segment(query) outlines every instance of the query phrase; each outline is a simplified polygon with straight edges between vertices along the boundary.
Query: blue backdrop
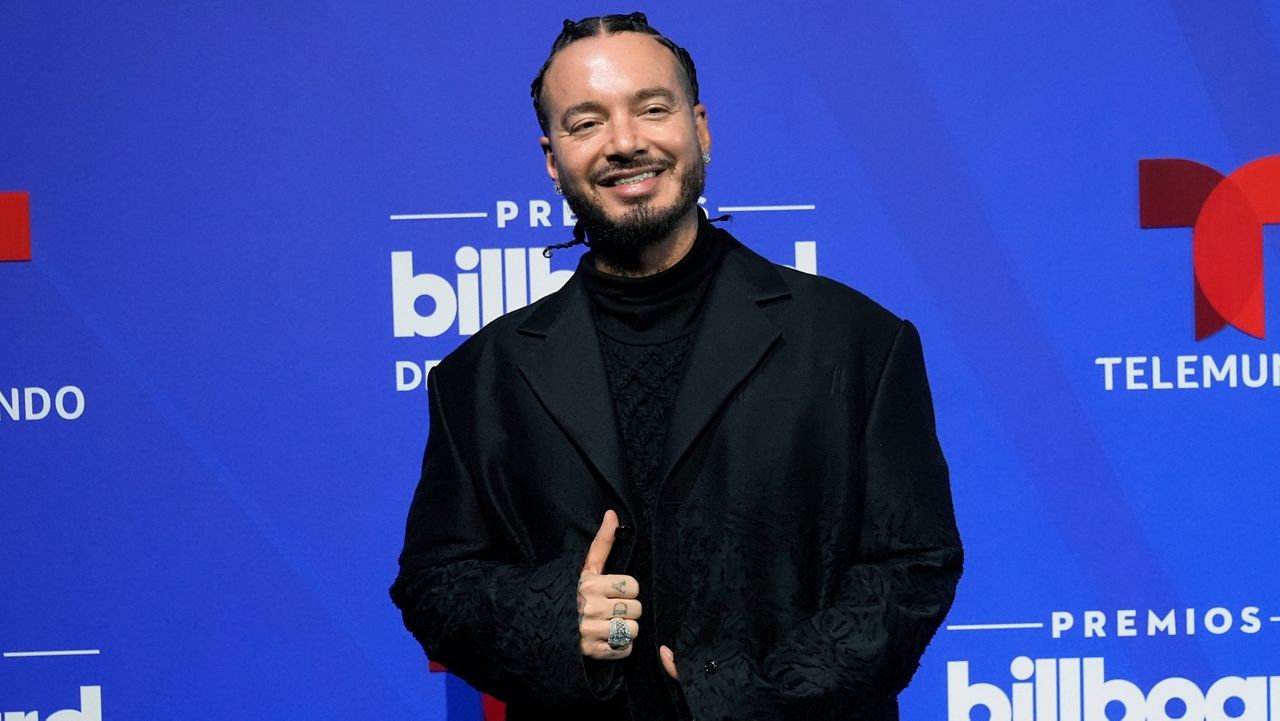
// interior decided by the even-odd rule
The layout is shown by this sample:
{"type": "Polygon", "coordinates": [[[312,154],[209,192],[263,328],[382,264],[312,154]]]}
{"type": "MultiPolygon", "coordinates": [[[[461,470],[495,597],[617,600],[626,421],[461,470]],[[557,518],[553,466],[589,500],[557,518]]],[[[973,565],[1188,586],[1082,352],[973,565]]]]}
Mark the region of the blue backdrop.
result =
{"type": "MultiPolygon", "coordinates": [[[[527,87],[564,18],[631,9],[576,2],[463,6],[452,3],[55,3],[7,0],[0,8],[0,188],[30,199],[31,261],[0,261],[0,712],[101,708],[103,719],[242,718],[481,719],[479,696],[427,665],[387,597],[427,428],[424,371],[487,319],[561,283],[574,254],[559,253],[545,268],[536,249],[570,236],[542,163],[527,87]]],[[[655,0],[642,10],[696,58],[715,145],[705,202],[709,209],[737,208],[729,230],[768,257],[850,283],[921,327],[968,560],[957,603],[903,699],[905,720],[1077,721],[1081,719],[1280,719],[1280,583],[1275,572],[1280,458],[1280,330],[1259,339],[1231,328],[1195,341],[1191,228],[1141,229],[1137,162],[1151,158],[1188,158],[1225,173],[1280,152],[1280,3],[1178,0],[946,3],[907,1],[690,3],[655,0]]],[[[1267,229],[1262,249],[1268,321],[1280,324],[1280,233],[1267,229]]]]}

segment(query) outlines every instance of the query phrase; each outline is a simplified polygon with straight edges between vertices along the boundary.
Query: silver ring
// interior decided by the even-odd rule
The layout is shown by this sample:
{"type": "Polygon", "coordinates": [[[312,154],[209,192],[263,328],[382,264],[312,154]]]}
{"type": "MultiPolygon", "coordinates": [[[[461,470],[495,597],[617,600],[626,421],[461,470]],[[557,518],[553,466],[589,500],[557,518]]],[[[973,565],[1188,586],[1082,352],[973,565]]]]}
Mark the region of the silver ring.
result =
{"type": "Polygon", "coordinates": [[[618,650],[625,648],[631,644],[633,639],[631,632],[624,619],[617,617],[610,618],[611,623],[610,632],[607,641],[611,649],[618,650]]]}

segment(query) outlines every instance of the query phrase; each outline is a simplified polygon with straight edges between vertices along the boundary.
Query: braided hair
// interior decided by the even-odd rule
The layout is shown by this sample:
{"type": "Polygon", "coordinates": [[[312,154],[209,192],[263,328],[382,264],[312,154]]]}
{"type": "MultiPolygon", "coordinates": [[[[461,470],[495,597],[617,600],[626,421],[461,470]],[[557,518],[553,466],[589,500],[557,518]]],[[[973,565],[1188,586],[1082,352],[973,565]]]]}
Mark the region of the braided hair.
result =
{"type": "Polygon", "coordinates": [[[694,61],[687,51],[649,25],[646,15],[640,11],[624,15],[616,14],[589,17],[578,21],[565,19],[560,33],[554,41],[549,55],[531,84],[531,94],[535,111],[542,132],[546,135],[550,126],[542,101],[542,92],[545,76],[556,54],[572,43],[587,38],[611,35],[623,32],[635,32],[649,35],[673,53],[683,73],[691,105],[699,103],[699,89],[694,61]]]}

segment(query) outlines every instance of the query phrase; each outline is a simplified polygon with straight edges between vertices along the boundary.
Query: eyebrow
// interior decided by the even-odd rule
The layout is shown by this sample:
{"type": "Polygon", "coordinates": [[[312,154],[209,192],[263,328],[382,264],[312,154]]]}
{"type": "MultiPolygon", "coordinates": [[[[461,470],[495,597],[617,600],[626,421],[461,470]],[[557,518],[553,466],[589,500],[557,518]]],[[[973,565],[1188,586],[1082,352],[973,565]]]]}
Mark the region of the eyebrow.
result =
{"type": "MultiPolygon", "coordinates": [[[[633,102],[642,102],[654,99],[663,99],[675,104],[677,96],[668,89],[660,86],[642,88],[633,95],[633,102]]],[[[603,105],[596,101],[592,100],[582,102],[574,105],[565,110],[560,117],[560,122],[563,127],[571,117],[578,114],[603,110],[603,105]]]]}
{"type": "Polygon", "coordinates": [[[635,94],[636,101],[643,101],[658,98],[666,99],[671,102],[676,102],[676,97],[671,91],[664,87],[658,87],[643,88],[635,94]]]}

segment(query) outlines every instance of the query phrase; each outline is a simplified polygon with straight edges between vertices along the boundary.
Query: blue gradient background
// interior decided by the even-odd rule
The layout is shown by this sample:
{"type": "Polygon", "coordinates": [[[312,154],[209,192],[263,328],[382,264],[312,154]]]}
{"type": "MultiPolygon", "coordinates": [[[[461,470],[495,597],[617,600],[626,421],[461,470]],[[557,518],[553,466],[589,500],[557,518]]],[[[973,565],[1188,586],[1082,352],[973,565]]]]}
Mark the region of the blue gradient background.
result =
{"type": "MultiPolygon", "coordinates": [[[[81,386],[88,400],[83,418],[0,424],[0,651],[94,647],[100,657],[0,659],[0,710],[54,710],[75,706],[77,685],[102,685],[106,718],[258,718],[479,719],[477,695],[426,664],[386,596],[426,433],[425,393],[395,391],[394,361],[439,358],[463,339],[455,329],[436,339],[392,336],[390,252],[413,250],[416,270],[454,277],[457,247],[534,247],[567,239],[567,228],[496,227],[493,219],[392,223],[389,213],[493,211],[497,199],[553,201],[526,89],[564,18],[631,9],[576,3],[478,5],[397,3],[62,4],[10,0],[0,9],[0,189],[31,192],[34,262],[0,264],[0,388],[81,386]]],[[[761,253],[790,264],[795,240],[817,241],[819,272],[857,287],[921,327],[969,563],[949,623],[1047,621],[1051,611],[1244,607],[1280,616],[1280,584],[1275,573],[1280,388],[1106,393],[1095,356],[1278,353],[1280,344],[1228,330],[1197,344],[1192,335],[1191,231],[1138,229],[1136,166],[1141,157],[1188,157],[1226,172],[1280,149],[1280,4],[1257,1],[1023,2],[649,3],[650,20],[695,56],[714,138],[708,205],[815,204],[815,212],[739,213],[728,228],[761,253]]],[[[1167,676],[1188,676],[1204,687],[1223,675],[1280,675],[1280,623],[1252,635],[1052,639],[1047,630],[939,633],[904,699],[904,720],[945,719],[947,660],[970,660],[973,678],[1008,687],[1011,658],[1105,656],[1108,674],[1147,686],[1167,676]]],[[[1280,325],[1280,234],[1267,231],[1268,322],[1280,325]]]]}

